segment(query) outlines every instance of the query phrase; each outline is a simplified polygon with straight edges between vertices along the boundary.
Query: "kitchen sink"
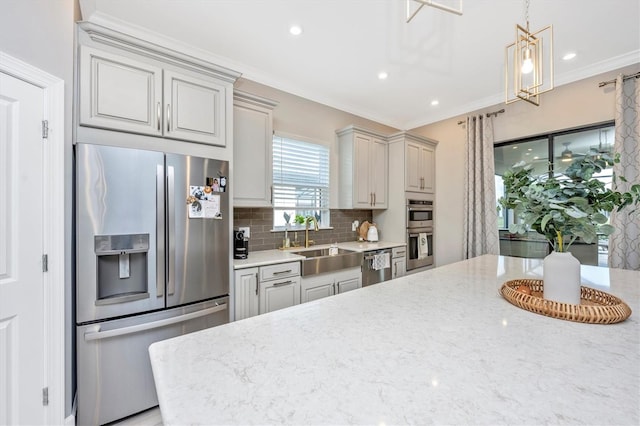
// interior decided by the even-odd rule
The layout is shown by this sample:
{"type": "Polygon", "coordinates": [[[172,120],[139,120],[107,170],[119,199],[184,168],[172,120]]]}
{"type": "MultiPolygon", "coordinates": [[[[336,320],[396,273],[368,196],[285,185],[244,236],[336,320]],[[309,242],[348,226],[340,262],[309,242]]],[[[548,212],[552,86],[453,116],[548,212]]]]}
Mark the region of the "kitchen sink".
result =
{"type": "Polygon", "coordinates": [[[305,276],[335,271],[354,267],[358,267],[362,265],[363,257],[363,253],[344,249],[338,249],[338,253],[333,255],[329,255],[329,248],[324,249],[302,250],[291,253],[306,257],[302,262],[302,268],[301,275],[305,276]]]}

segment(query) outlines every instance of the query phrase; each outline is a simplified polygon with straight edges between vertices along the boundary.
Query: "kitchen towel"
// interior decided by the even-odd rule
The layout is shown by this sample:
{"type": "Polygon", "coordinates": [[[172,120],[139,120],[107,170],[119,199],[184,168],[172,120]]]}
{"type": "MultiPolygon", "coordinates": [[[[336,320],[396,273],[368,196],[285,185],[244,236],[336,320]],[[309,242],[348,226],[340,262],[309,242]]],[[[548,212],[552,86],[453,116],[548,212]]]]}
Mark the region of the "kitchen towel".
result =
{"type": "Polygon", "coordinates": [[[382,269],[389,268],[390,266],[390,254],[388,253],[383,253],[381,254],[377,254],[373,256],[372,263],[372,269],[377,271],[382,269]]]}
{"type": "Polygon", "coordinates": [[[427,234],[425,233],[419,233],[418,238],[418,259],[423,259],[429,256],[429,253],[427,239],[427,234]]]}

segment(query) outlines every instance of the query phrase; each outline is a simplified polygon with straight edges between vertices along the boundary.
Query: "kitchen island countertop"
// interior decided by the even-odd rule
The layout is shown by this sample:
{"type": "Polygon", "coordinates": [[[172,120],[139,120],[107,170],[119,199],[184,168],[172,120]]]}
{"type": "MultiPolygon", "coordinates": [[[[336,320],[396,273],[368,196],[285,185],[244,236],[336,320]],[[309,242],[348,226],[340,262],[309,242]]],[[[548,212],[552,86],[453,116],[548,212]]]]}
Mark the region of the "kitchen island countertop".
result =
{"type": "Polygon", "coordinates": [[[486,255],[345,293],[156,343],[149,348],[164,424],[598,424],[640,424],[640,272],[582,266],[582,285],[597,288],[622,298],[634,310],[630,318],[620,324],[594,325],[559,320],[524,311],[508,303],[499,293],[500,285],[509,279],[542,277],[542,260],[486,255]]]}
{"type": "MultiPolygon", "coordinates": [[[[234,259],[233,264],[235,269],[241,269],[300,260],[304,260],[304,257],[293,253],[293,252],[329,248],[331,244],[325,244],[321,245],[314,245],[308,248],[302,247],[291,248],[284,250],[275,249],[249,252],[248,259],[234,259]]],[[[363,241],[364,242],[355,241],[353,242],[345,242],[337,243],[338,247],[343,249],[361,252],[405,246],[405,243],[390,242],[386,241],[371,242],[363,241]]]]}

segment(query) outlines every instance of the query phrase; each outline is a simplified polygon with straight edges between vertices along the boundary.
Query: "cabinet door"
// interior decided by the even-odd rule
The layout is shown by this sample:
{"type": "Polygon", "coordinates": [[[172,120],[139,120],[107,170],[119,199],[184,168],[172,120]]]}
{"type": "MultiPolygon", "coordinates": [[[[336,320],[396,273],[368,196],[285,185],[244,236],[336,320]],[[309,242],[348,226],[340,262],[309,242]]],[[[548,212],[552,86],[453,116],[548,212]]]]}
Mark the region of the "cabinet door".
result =
{"type": "Polygon", "coordinates": [[[428,146],[424,146],[421,148],[420,163],[420,170],[423,178],[422,185],[422,191],[428,193],[434,193],[435,189],[435,152],[433,148],[428,146]]]}
{"type": "Polygon", "coordinates": [[[338,294],[353,290],[360,288],[361,288],[361,278],[350,278],[352,279],[342,280],[337,282],[337,292],[338,294]]]}
{"type": "Polygon", "coordinates": [[[373,200],[373,192],[371,188],[369,176],[371,164],[371,151],[370,149],[371,139],[363,135],[355,134],[354,139],[353,177],[353,208],[371,208],[373,200]]]}
{"type": "Polygon", "coordinates": [[[407,142],[405,148],[405,165],[406,169],[405,186],[405,191],[421,192],[422,184],[422,176],[420,172],[421,145],[413,143],[407,142]]]}
{"type": "Polygon", "coordinates": [[[372,207],[375,209],[384,209],[388,207],[387,203],[388,179],[388,145],[382,141],[373,139],[370,144],[371,160],[371,166],[369,178],[371,191],[373,194],[373,203],[372,207]]]}
{"type": "Polygon", "coordinates": [[[235,320],[238,320],[251,317],[259,314],[258,273],[258,268],[251,268],[247,269],[240,269],[235,271],[235,292],[234,296],[235,300],[235,320]]]}
{"type": "Polygon", "coordinates": [[[304,303],[319,299],[330,296],[334,295],[334,282],[332,281],[330,282],[326,282],[310,288],[305,288],[301,289],[301,303],[304,303]]]}
{"type": "Polygon", "coordinates": [[[392,264],[392,278],[398,278],[403,276],[406,275],[406,262],[405,258],[396,258],[398,259],[393,259],[392,264]]]}
{"type": "Polygon", "coordinates": [[[261,314],[296,305],[300,303],[300,277],[291,277],[291,278],[269,282],[260,282],[260,298],[259,303],[260,307],[259,312],[261,314]]]}
{"type": "Polygon", "coordinates": [[[234,168],[236,172],[234,176],[234,206],[239,207],[272,207],[272,111],[267,109],[243,103],[239,103],[234,106],[234,141],[233,145],[234,157],[234,168]]]}
{"type": "Polygon", "coordinates": [[[321,274],[317,275],[314,275],[310,277],[305,277],[301,279],[301,303],[303,303],[329,296],[333,295],[335,291],[335,279],[333,274],[321,274]]]}
{"type": "Polygon", "coordinates": [[[127,57],[104,52],[87,46],[81,46],[79,56],[79,112],[80,125],[158,136],[162,134],[161,123],[162,93],[162,69],[127,57]]]}
{"type": "Polygon", "coordinates": [[[164,70],[164,88],[165,104],[163,113],[165,114],[164,131],[165,137],[221,146],[226,146],[225,123],[226,87],[208,80],[200,79],[172,71],[164,70]]]}

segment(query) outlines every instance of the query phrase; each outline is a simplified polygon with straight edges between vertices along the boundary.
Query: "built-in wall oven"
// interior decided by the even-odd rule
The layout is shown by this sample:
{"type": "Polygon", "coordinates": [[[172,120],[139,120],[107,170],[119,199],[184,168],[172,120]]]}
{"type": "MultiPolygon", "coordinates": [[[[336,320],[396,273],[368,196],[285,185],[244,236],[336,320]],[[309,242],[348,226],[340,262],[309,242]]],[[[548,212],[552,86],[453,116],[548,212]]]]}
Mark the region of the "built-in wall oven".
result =
{"type": "Polygon", "coordinates": [[[434,262],[434,254],[433,234],[434,218],[433,199],[427,195],[421,194],[407,193],[406,203],[407,217],[407,251],[406,270],[411,270],[424,267],[432,266],[434,262]]]}
{"type": "Polygon", "coordinates": [[[407,199],[407,228],[433,228],[433,201],[427,200],[411,199],[407,199]]]}
{"type": "Polygon", "coordinates": [[[407,228],[407,253],[406,268],[408,271],[414,269],[433,265],[433,228],[429,227],[425,227],[423,228],[407,228]]]}

